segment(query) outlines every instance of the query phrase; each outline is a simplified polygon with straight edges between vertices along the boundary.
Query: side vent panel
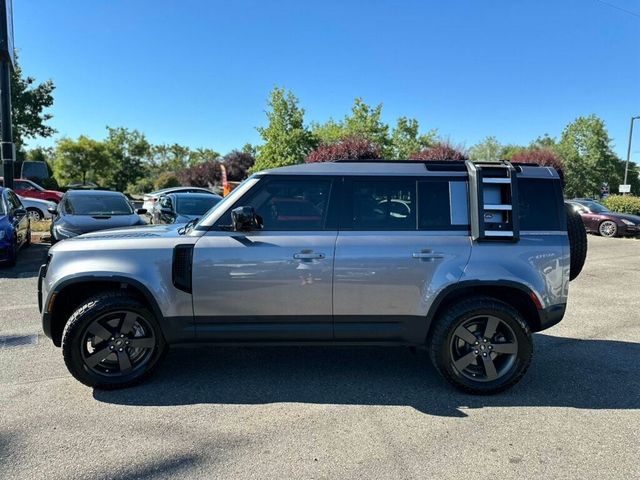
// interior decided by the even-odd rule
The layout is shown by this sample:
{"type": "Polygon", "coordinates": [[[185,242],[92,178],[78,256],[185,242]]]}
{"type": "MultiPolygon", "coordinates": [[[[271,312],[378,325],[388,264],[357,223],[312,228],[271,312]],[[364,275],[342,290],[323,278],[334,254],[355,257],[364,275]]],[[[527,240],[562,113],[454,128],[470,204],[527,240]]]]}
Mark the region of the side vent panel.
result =
{"type": "Polygon", "coordinates": [[[172,281],[174,286],[178,289],[188,293],[192,293],[192,267],[193,245],[177,245],[174,249],[173,253],[172,270],[172,281]]]}

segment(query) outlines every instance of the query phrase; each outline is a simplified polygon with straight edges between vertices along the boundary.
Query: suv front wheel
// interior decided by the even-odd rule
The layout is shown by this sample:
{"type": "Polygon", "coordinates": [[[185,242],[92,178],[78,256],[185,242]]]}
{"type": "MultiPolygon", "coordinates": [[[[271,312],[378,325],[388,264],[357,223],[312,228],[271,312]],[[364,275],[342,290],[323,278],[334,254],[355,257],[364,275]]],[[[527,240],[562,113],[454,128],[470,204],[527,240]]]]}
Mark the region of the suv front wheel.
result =
{"type": "Polygon", "coordinates": [[[530,329],[517,310],[505,303],[491,297],[474,297],[455,304],[447,308],[436,320],[430,340],[430,354],[433,364],[443,377],[460,390],[474,394],[492,394],[508,389],[519,381],[525,373],[531,361],[533,349],[530,329]]]}
{"type": "Polygon", "coordinates": [[[155,316],[139,299],[125,292],[104,292],[88,299],[75,310],[64,329],[62,343],[63,356],[68,369],[73,376],[85,385],[102,389],[113,389],[131,386],[140,382],[152,373],[165,353],[167,346],[155,316]]]}

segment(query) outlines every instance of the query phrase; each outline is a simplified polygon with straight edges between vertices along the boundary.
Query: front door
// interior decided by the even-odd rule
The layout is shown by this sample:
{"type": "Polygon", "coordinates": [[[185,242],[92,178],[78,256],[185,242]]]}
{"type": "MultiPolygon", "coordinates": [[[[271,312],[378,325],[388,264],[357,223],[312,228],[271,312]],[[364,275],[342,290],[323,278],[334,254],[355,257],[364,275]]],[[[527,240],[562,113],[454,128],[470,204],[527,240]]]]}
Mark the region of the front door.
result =
{"type": "Polygon", "coordinates": [[[280,176],[265,177],[221,217],[213,228],[195,244],[193,262],[193,299],[197,338],[210,341],[279,341],[329,340],[333,337],[332,318],[332,282],[334,253],[337,231],[328,213],[333,180],[325,177],[302,178],[280,176]],[[263,229],[251,232],[229,232],[230,210],[239,206],[252,206],[263,221],[263,229]]]}

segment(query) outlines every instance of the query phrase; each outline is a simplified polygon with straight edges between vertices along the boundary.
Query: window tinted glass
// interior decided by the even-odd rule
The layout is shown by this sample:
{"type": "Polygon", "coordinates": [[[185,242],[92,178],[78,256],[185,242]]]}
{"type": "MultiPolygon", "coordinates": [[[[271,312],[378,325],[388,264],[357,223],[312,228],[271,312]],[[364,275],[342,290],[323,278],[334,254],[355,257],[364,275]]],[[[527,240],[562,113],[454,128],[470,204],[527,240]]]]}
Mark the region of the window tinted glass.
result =
{"type": "Polygon", "coordinates": [[[128,215],[134,213],[128,201],[124,197],[108,195],[82,195],[75,197],[68,197],[65,203],[65,209],[67,213],[78,215],[128,215]]]}
{"type": "Polygon", "coordinates": [[[416,230],[416,205],[415,198],[416,182],[412,180],[387,181],[381,180],[354,180],[352,184],[349,209],[351,216],[350,228],[357,230],[416,230]]]}
{"type": "Polygon", "coordinates": [[[23,181],[14,181],[14,185],[16,189],[25,190],[31,190],[35,189],[28,183],[23,181]]]}
{"type": "Polygon", "coordinates": [[[22,204],[21,202],[15,193],[9,190],[8,195],[8,199],[10,204],[13,209],[22,208],[22,204]]]}
{"type": "Polygon", "coordinates": [[[520,179],[518,183],[519,195],[519,210],[520,230],[561,230],[561,225],[559,215],[555,182],[542,179],[520,179]]]}
{"type": "Polygon", "coordinates": [[[200,216],[204,214],[219,202],[220,198],[211,195],[211,198],[207,198],[197,197],[198,198],[180,197],[177,200],[177,205],[176,209],[179,214],[186,215],[196,215],[200,216]]]}
{"type": "MultiPolygon", "coordinates": [[[[263,230],[320,230],[324,228],[331,183],[330,179],[315,179],[307,180],[293,179],[271,179],[265,180],[249,193],[250,197],[241,199],[235,206],[252,206],[263,221],[263,230]]],[[[221,220],[220,224],[230,223],[230,215],[228,212],[221,220]]]]}
{"type": "Polygon", "coordinates": [[[419,182],[418,189],[419,206],[418,210],[419,218],[419,229],[424,230],[469,230],[469,222],[467,181],[454,181],[447,179],[435,179],[431,181],[419,182]]]}

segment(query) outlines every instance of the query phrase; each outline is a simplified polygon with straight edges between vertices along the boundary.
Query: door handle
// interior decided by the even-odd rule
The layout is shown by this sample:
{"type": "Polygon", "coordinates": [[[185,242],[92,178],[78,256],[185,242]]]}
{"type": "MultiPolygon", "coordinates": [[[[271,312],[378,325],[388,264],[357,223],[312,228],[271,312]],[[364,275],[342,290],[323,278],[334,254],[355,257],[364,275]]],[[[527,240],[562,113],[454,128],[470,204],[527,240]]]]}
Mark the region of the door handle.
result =
{"type": "Polygon", "coordinates": [[[325,255],[322,253],[300,252],[302,253],[297,253],[293,255],[294,260],[295,259],[301,260],[318,259],[324,259],[325,255]]]}
{"type": "Polygon", "coordinates": [[[444,254],[439,252],[435,252],[426,249],[419,252],[416,252],[412,253],[412,258],[421,259],[440,259],[444,258],[444,254]]]}

